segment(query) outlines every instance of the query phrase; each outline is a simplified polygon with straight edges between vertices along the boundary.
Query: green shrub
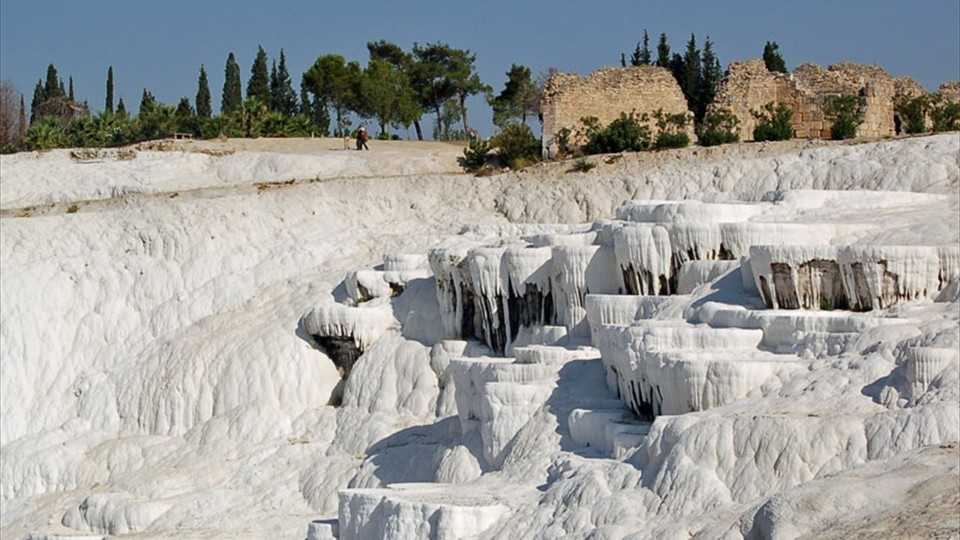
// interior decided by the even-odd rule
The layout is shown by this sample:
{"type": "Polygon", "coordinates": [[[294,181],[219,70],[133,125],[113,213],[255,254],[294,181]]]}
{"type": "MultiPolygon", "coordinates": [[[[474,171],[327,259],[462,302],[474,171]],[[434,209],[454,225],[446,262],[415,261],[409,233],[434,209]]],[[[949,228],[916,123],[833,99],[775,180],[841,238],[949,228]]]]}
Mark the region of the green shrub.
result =
{"type": "Polygon", "coordinates": [[[581,157],[574,161],[572,167],[568,172],[581,172],[583,173],[588,172],[593,169],[597,166],[596,164],[591,162],[584,157],[581,157]]]}
{"type": "Polygon", "coordinates": [[[754,129],[753,134],[754,141],[778,141],[791,139],[794,135],[792,123],[793,111],[783,103],[775,104],[772,102],[765,104],[761,111],[752,111],[753,116],[759,121],[754,129]]]}
{"type": "Polygon", "coordinates": [[[849,95],[843,96],[833,96],[827,99],[824,110],[826,117],[833,121],[831,128],[831,139],[836,140],[850,139],[855,137],[859,125],[863,122],[865,101],[862,97],[849,95]]]}
{"type": "Polygon", "coordinates": [[[587,142],[584,148],[587,154],[614,153],[628,151],[642,151],[650,148],[650,135],[649,130],[644,124],[646,117],[638,117],[634,114],[621,113],[620,117],[612,122],[605,128],[600,129],[598,120],[593,117],[582,118],[581,122],[584,126],[584,132],[587,142]]]}
{"type": "Polygon", "coordinates": [[[703,146],[711,146],[736,142],[739,140],[739,120],[732,112],[727,109],[719,109],[710,111],[706,114],[702,123],[699,138],[699,144],[703,146]]]}
{"type": "Polygon", "coordinates": [[[689,145],[690,142],[689,137],[686,133],[678,133],[662,132],[658,134],[653,147],[658,150],[666,149],[683,148],[689,145]]]}
{"type": "Polygon", "coordinates": [[[685,130],[687,123],[687,114],[683,113],[669,114],[658,108],[655,114],[656,122],[658,133],[654,143],[654,149],[682,148],[689,145],[689,137],[685,130]]]}
{"type": "Polygon", "coordinates": [[[564,127],[557,132],[555,139],[557,145],[558,151],[557,157],[560,158],[574,154],[570,139],[573,132],[569,127],[564,127]]]}
{"type": "Polygon", "coordinates": [[[484,168],[487,164],[488,156],[491,146],[487,140],[477,137],[470,140],[467,148],[464,149],[464,155],[457,159],[458,163],[465,172],[477,172],[484,168]]]}
{"type": "Polygon", "coordinates": [[[515,170],[539,161],[541,153],[541,144],[526,124],[515,123],[504,127],[501,132],[492,138],[489,144],[498,149],[498,156],[503,164],[515,170]]]}
{"type": "Polygon", "coordinates": [[[160,103],[156,103],[141,111],[134,123],[135,140],[142,141],[168,138],[173,135],[177,127],[177,119],[174,113],[174,108],[160,103]]]}
{"type": "Polygon", "coordinates": [[[25,143],[27,148],[34,150],[47,150],[57,148],[63,148],[69,146],[69,139],[63,127],[55,120],[51,118],[46,118],[32,124],[26,135],[25,143]]]}
{"type": "Polygon", "coordinates": [[[940,94],[936,93],[931,96],[930,105],[930,115],[932,123],[932,128],[934,132],[952,131],[960,130],[960,103],[951,101],[940,94]]]}
{"type": "Polygon", "coordinates": [[[917,97],[898,100],[895,106],[896,111],[899,115],[901,120],[901,128],[905,133],[912,134],[924,133],[926,130],[926,118],[929,106],[929,99],[926,95],[916,96],[917,97]]]}

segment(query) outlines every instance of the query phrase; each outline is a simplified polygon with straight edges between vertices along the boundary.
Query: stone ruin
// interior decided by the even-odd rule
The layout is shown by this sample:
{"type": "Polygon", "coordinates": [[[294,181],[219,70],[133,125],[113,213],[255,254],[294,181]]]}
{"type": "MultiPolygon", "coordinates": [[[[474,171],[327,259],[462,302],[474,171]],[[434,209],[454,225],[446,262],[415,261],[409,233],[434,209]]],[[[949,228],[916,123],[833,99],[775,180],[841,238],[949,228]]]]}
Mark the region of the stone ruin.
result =
{"type": "Polygon", "coordinates": [[[596,117],[603,126],[616,119],[623,113],[629,114],[646,115],[646,124],[652,134],[657,132],[655,113],[662,109],[664,113],[673,114],[683,113],[688,115],[687,133],[691,140],[695,140],[692,115],[682,91],[669,70],[654,66],[642,66],[625,68],[606,68],[598,70],[585,77],[576,74],[556,73],[545,84],[541,107],[543,122],[542,145],[544,156],[548,158],[556,156],[559,148],[557,134],[566,127],[571,131],[570,142],[573,146],[585,143],[583,135],[579,133],[582,117],[596,117]]]}
{"type": "Polygon", "coordinates": [[[947,81],[942,83],[938,89],[938,93],[949,101],[956,103],[960,103],[960,81],[947,81]]]}
{"type": "Polygon", "coordinates": [[[910,96],[925,92],[917,82],[907,77],[895,79],[880,67],[848,63],[840,63],[825,68],[812,64],[802,64],[791,74],[769,72],[761,59],[732,63],[709,110],[728,109],[739,119],[740,140],[750,141],[757,121],[752,112],[771,102],[786,104],[793,112],[795,136],[799,138],[829,138],[832,122],[825,112],[828,99],[835,96],[860,96],[864,98],[864,120],[857,130],[857,137],[887,137],[895,134],[894,108],[895,97],[900,94],[910,96]]]}
{"type": "MultiPolygon", "coordinates": [[[[727,109],[738,119],[740,140],[750,142],[758,120],[752,115],[769,103],[784,103],[792,110],[795,138],[830,138],[833,121],[824,111],[829,99],[836,96],[859,96],[863,98],[864,120],[857,130],[857,137],[880,138],[900,134],[900,123],[895,109],[897,101],[927,94],[923,86],[910,77],[894,77],[878,66],[849,63],[838,63],[825,68],[812,64],[802,64],[791,73],[769,72],[761,58],[731,63],[714,101],[707,110],[727,109]]],[[[669,69],[652,66],[622,68],[603,68],[584,77],[574,74],[556,73],[547,81],[541,103],[542,125],[542,148],[545,159],[556,157],[560,148],[558,136],[565,128],[570,130],[569,145],[574,147],[585,143],[581,120],[586,117],[596,117],[603,126],[618,118],[621,113],[646,115],[646,124],[651,133],[657,133],[655,114],[658,110],[671,114],[684,113],[688,115],[687,134],[695,141],[694,127],[685,97],[669,69]]],[[[960,102],[960,81],[948,81],[939,86],[938,93],[949,101],[960,102]]]]}

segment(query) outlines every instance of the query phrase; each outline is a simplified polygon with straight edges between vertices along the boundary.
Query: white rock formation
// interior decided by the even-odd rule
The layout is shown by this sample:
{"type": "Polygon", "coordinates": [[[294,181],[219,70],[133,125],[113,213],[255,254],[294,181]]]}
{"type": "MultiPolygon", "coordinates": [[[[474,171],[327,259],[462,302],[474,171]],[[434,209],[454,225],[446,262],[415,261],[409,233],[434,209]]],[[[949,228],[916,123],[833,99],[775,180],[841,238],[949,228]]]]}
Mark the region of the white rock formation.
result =
{"type": "Polygon", "coordinates": [[[852,536],[866,525],[876,538],[925,531],[955,536],[956,450],[960,432],[960,258],[960,227],[948,218],[960,211],[960,140],[949,134],[865,144],[815,144],[798,151],[778,145],[731,145],[703,153],[625,156],[616,167],[561,178],[561,165],[489,178],[437,174],[445,167],[435,156],[385,178],[308,179],[382,174],[387,162],[350,153],[307,158],[244,153],[222,156],[143,152],[131,161],[81,165],[60,152],[0,156],[0,299],[0,532],[4,538],[99,538],[104,536],[242,538],[596,538],[852,536]],[[334,342],[356,356],[349,372],[337,369],[334,342]],[[290,185],[251,183],[298,178],[290,185]]]}

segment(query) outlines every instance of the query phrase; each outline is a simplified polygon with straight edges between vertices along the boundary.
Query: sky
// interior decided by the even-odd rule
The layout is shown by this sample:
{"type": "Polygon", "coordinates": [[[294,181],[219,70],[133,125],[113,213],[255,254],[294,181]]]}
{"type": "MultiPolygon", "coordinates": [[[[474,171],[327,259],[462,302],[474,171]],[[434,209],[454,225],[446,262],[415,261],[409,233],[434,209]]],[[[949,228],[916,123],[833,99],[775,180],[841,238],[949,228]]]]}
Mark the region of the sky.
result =
{"type": "MultiPolygon", "coordinates": [[[[117,98],[123,97],[129,109],[135,109],[144,86],[163,102],[174,104],[184,95],[194,99],[199,65],[206,65],[217,111],[227,53],[236,53],[245,83],[258,44],[275,57],[283,47],[296,88],[301,74],[320,54],[336,53],[365,63],[367,41],[386,39],[409,49],[413,44],[440,41],[476,52],[478,74],[498,92],[512,63],[528,65],[535,73],[554,67],[567,72],[587,73],[602,66],[618,65],[620,51],[629,53],[646,28],[655,46],[656,36],[665,31],[674,50],[682,49],[692,32],[700,42],[709,35],[724,67],[730,62],[760,56],[766,40],[778,41],[789,69],[807,61],[824,65],[846,60],[881,65],[894,75],[910,75],[932,91],[943,81],[960,79],[960,0],[764,1],[692,1],[614,0],[605,2],[496,0],[461,2],[374,0],[344,2],[289,0],[283,2],[194,0],[168,0],[158,3],[120,1],[0,0],[0,78],[12,81],[29,102],[35,82],[44,76],[47,64],[55,63],[62,77],[73,76],[78,99],[86,99],[94,110],[103,108],[107,66],[114,67],[117,98]]],[[[482,98],[468,100],[471,123],[484,135],[492,132],[491,111],[482,98]]]]}

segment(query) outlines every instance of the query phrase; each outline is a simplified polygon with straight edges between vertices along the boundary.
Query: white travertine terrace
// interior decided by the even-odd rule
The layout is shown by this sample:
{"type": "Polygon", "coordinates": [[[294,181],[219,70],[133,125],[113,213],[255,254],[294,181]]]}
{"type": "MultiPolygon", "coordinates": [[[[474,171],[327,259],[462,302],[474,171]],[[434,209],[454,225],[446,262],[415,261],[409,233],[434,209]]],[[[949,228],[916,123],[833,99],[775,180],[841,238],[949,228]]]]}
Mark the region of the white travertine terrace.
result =
{"type": "Polygon", "coordinates": [[[475,489],[443,489],[427,484],[395,484],[383,489],[349,489],[340,492],[339,537],[357,540],[404,540],[412,538],[427,538],[439,540],[452,540],[481,534],[507,513],[509,509],[501,500],[504,495],[475,489]]]}
{"type": "MultiPolygon", "coordinates": [[[[552,163],[493,178],[451,175],[299,182],[278,189],[234,188],[236,166],[314,179],[321,161],[239,155],[224,160],[181,152],[145,152],[131,162],[76,165],[63,153],[2,156],[0,412],[0,536],[14,538],[170,537],[355,539],[360,538],[732,538],[855,536],[866,515],[875,536],[954,535],[960,408],[960,229],[950,218],[960,209],[960,139],[952,134],[871,143],[725,146],[697,157],[682,151],[623,157],[617,165],[559,177],[552,163]],[[178,179],[183,169],[200,178],[224,175],[202,195],[151,196],[164,185],[194,186],[178,179]],[[73,213],[58,205],[25,211],[22,204],[74,200],[83,192],[102,199],[73,213]]],[[[322,160],[366,174],[355,162],[373,153],[339,153],[322,160]]]]}
{"type": "Polygon", "coordinates": [[[888,307],[899,302],[932,297],[941,287],[941,259],[936,248],[929,246],[773,246],[766,245],[750,247],[750,264],[757,288],[761,293],[768,307],[788,309],[851,309],[855,311],[867,311],[888,307]]]}
{"type": "Polygon", "coordinates": [[[341,304],[328,303],[319,305],[311,310],[303,317],[302,322],[304,328],[308,334],[316,336],[350,339],[358,349],[362,351],[367,349],[388,330],[400,327],[388,305],[364,307],[354,307],[341,304]]]}
{"type": "Polygon", "coordinates": [[[551,282],[558,323],[566,327],[571,335],[580,336],[589,336],[589,325],[586,320],[585,297],[588,293],[607,294],[622,292],[621,278],[616,271],[614,251],[611,247],[592,245],[590,246],[554,246],[551,260],[552,264],[551,282]]]}

